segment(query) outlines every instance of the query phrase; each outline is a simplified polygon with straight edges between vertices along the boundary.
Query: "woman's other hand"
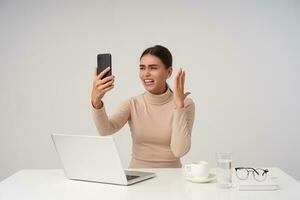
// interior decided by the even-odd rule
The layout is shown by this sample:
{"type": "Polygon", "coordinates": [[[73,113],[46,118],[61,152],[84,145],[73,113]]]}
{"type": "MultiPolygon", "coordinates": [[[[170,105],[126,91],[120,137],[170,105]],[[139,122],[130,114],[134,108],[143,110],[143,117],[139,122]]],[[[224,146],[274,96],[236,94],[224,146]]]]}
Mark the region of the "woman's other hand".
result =
{"type": "Polygon", "coordinates": [[[174,97],[176,105],[176,108],[183,108],[184,106],[184,101],[186,97],[190,94],[191,94],[190,92],[186,92],[185,94],[184,90],[185,76],[185,72],[181,67],[177,74],[175,80],[174,97]]]}
{"type": "Polygon", "coordinates": [[[102,101],[101,101],[106,92],[110,91],[114,86],[114,76],[110,76],[103,79],[102,78],[110,69],[110,67],[107,67],[107,68],[97,75],[97,68],[95,68],[94,78],[93,83],[93,87],[91,96],[92,104],[94,108],[98,109],[102,108],[103,104],[102,101]]]}

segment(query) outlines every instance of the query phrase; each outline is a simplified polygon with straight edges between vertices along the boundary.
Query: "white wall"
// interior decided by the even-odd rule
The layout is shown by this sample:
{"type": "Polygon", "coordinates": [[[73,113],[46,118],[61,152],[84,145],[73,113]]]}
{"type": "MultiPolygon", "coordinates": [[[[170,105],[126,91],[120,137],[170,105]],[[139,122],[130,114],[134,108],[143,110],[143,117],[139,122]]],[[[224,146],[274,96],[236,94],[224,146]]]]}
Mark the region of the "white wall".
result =
{"type": "MultiPolygon", "coordinates": [[[[97,135],[90,113],[90,97],[93,74],[93,68],[96,64],[96,53],[111,52],[113,56],[113,72],[116,77],[116,88],[104,98],[110,114],[123,100],[143,92],[143,88],[138,79],[139,57],[144,49],[155,44],[166,45],[173,54],[175,72],[182,65],[187,71],[186,86],[196,104],[196,115],[192,140],[192,150],[181,160],[186,163],[196,159],[204,159],[213,163],[215,151],[232,151],[234,155],[234,164],[246,166],[278,166],[300,181],[299,146],[299,127],[300,99],[299,91],[300,11],[299,1],[130,1],[64,1],[0,1],[0,86],[1,90],[0,107],[0,180],[23,168],[57,168],[61,167],[49,135],[54,132],[97,135]]],[[[131,151],[131,140],[129,130],[127,126],[115,135],[125,166],[129,162],[131,151]]]]}

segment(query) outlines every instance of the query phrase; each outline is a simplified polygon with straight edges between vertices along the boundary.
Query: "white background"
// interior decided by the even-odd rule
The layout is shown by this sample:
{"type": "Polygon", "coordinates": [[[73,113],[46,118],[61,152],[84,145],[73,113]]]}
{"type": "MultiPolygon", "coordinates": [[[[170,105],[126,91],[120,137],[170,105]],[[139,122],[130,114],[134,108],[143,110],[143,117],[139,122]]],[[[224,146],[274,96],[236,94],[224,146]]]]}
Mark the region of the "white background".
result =
{"type": "MultiPolygon", "coordinates": [[[[193,132],[191,151],[181,160],[184,164],[194,160],[208,160],[213,166],[215,151],[233,151],[234,166],[277,166],[300,181],[299,147],[300,119],[299,71],[300,31],[300,1],[148,1],[0,1],[0,87],[1,91],[0,106],[0,181],[23,168],[60,168],[61,166],[50,137],[51,133],[83,134],[92,135],[98,134],[91,118],[90,105],[90,98],[94,67],[97,53],[111,52],[113,57],[113,73],[116,77],[116,86],[104,99],[108,113],[112,113],[123,100],[145,92],[138,78],[140,55],[145,48],[158,44],[168,47],[174,56],[174,73],[181,65],[187,70],[186,87],[197,106],[193,132]]],[[[131,138],[127,124],[120,132],[115,135],[124,166],[128,165],[131,154],[131,138]]],[[[173,86],[173,75],[169,83],[173,86]]]]}

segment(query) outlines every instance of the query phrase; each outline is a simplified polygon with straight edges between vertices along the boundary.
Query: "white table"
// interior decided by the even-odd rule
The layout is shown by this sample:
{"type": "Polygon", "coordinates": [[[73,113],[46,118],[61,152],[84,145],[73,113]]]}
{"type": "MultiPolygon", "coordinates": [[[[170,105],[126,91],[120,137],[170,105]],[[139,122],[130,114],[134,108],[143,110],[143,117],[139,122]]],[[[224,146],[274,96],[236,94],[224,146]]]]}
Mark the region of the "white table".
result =
{"type": "Polygon", "coordinates": [[[0,200],[46,200],[50,199],[61,200],[75,200],[79,199],[86,200],[95,199],[99,200],[114,199],[146,200],[148,199],[155,200],[164,199],[162,200],[207,199],[223,199],[221,200],[237,199],[242,200],[247,199],[251,200],[260,199],[264,200],[269,199],[275,200],[280,199],[290,200],[294,199],[296,200],[300,199],[300,183],[288,175],[278,168],[270,168],[270,175],[278,177],[279,185],[281,189],[277,191],[238,191],[237,188],[225,189],[220,189],[216,187],[216,182],[206,183],[192,183],[185,180],[182,173],[182,169],[139,169],[145,171],[157,172],[157,177],[129,186],[122,186],[90,182],[69,180],[65,178],[63,171],[59,169],[23,170],[16,173],[4,180],[0,183],[0,200]]]}

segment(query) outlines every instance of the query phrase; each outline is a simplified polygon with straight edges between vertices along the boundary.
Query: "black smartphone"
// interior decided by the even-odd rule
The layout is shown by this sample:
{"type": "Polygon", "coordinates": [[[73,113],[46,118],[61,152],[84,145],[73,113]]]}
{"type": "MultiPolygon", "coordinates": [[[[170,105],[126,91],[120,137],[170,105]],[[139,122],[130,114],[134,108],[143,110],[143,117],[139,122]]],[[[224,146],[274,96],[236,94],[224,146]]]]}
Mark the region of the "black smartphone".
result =
{"type": "Polygon", "coordinates": [[[112,75],[112,67],[111,54],[107,53],[105,54],[98,54],[97,57],[97,75],[105,69],[105,68],[110,67],[110,70],[100,79],[104,79],[104,78],[112,75]]]}

